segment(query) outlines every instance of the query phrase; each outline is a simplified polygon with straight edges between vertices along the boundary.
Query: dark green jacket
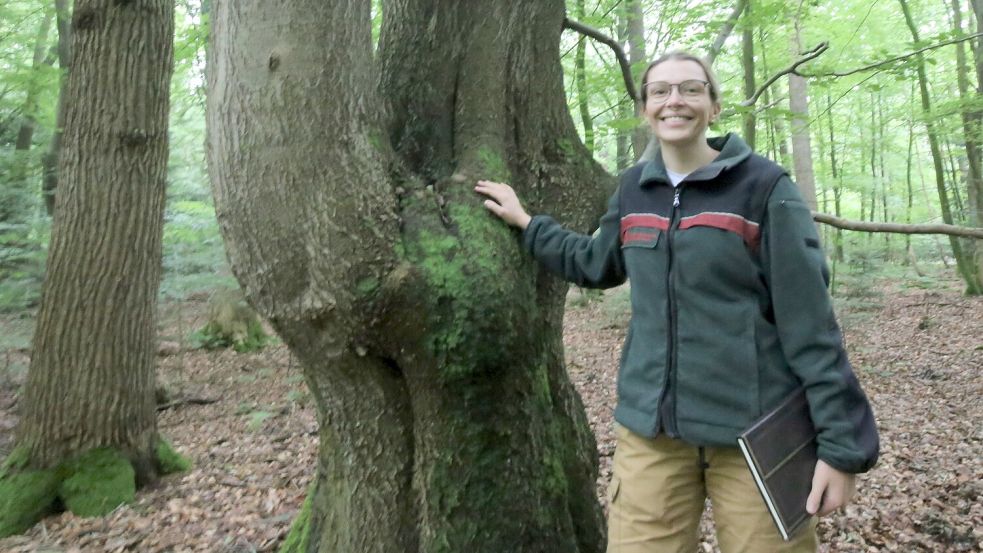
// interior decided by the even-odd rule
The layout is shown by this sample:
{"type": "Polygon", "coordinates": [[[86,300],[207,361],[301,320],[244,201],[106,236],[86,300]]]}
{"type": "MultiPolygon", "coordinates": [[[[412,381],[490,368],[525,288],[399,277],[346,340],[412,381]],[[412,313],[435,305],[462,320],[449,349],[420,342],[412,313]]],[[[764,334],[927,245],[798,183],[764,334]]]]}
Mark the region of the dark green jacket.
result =
{"type": "Polygon", "coordinates": [[[713,163],[690,174],[675,190],[668,180],[661,156],[625,171],[594,237],[573,233],[546,216],[535,216],[524,233],[524,245],[547,269],[583,287],[611,287],[631,279],[632,317],[621,359],[615,420],[640,435],[654,436],[661,432],[696,445],[736,446],[736,435],[801,384],[806,386],[812,417],[819,433],[819,456],[833,467],[849,472],[865,472],[877,461],[878,438],[872,412],[847,359],[828,293],[825,260],[809,209],[782,168],[754,153],[736,134],[708,140],[721,153],[713,163]]]}

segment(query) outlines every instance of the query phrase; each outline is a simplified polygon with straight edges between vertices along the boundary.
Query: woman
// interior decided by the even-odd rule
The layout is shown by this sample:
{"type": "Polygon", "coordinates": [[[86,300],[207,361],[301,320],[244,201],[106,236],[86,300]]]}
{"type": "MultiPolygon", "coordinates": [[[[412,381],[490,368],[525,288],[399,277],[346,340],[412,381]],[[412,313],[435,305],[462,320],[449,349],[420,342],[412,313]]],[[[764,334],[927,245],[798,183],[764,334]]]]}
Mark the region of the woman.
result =
{"type": "Polygon", "coordinates": [[[659,58],[647,68],[641,90],[645,117],[660,144],[654,159],[625,171],[593,238],[566,230],[548,216],[529,217],[509,185],[479,180],[476,191],[489,197],[485,207],[523,232],[524,245],[546,268],[583,287],[611,287],[631,278],[632,316],[619,370],[614,472],[609,493],[609,553],[695,552],[698,524],[707,496],[712,503],[718,541],[724,553],[816,552],[815,523],[788,542],[782,541],[736,446],[736,435],[804,383],[818,436],[818,458],[806,510],[821,517],[843,507],[853,496],[855,474],[872,468],[878,455],[878,440],[872,411],[849,365],[828,296],[825,261],[809,210],[784,170],[754,153],[736,134],[707,140],[705,131],[721,112],[715,76],[701,59],[679,51],[659,58]]]}

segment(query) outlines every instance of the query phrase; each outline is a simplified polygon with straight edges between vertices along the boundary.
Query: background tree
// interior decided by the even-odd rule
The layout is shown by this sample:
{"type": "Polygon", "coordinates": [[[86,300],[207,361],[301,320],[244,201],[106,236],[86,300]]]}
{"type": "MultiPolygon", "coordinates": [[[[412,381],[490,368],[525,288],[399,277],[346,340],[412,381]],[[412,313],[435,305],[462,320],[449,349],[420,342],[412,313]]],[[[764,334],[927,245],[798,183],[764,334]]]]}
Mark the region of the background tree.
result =
{"type": "Polygon", "coordinates": [[[592,552],[604,549],[603,517],[595,495],[596,448],[579,399],[564,371],[560,331],[565,285],[538,270],[522,251],[516,234],[487,214],[472,189],[478,177],[512,182],[534,211],[547,211],[584,232],[601,211],[613,185],[578,138],[565,102],[558,50],[564,13],[563,1],[483,3],[481,11],[457,1],[396,0],[386,3],[377,59],[373,59],[369,3],[355,1],[271,3],[253,0],[215,2],[209,68],[208,125],[209,161],[219,219],[232,267],[251,303],[267,318],[300,361],[317,403],[320,422],[320,461],[308,500],[284,549],[288,551],[347,551],[592,552]]]}
{"type": "Polygon", "coordinates": [[[160,271],[161,238],[168,137],[169,80],[172,72],[173,4],[170,0],[122,3],[105,0],[78,0],[73,19],[72,71],[68,79],[64,140],[59,165],[58,217],[54,225],[30,371],[24,390],[23,411],[17,431],[17,444],[0,471],[0,536],[24,529],[59,500],[76,514],[100,515],[133,498],[135,486],[155,480],[159,473],[174,469],[181,463],[157,434],[154,398],[154,367],[157,293],[160,271]],[[132,48],[133,36],[139,36],[142,48],[132,48]]]}

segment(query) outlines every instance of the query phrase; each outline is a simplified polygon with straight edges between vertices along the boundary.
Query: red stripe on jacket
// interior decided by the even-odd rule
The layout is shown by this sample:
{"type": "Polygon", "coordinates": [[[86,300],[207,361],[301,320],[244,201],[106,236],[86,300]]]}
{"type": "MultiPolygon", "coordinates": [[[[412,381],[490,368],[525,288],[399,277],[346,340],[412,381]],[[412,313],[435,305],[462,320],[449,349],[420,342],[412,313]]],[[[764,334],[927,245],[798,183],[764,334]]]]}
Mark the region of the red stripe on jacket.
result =
{"type": "Polygon", "coordinates": [[[679,229],[685,229],[697,226],[706,226],[720,229],[736,233],[752,248],[756,248],[760,241],[760,228],[757,223],[750,221],[739,215],[721,212],[706,212],[681,219],[679,229]]]}
{"type": "MultiPolygon", "coordinates": [[[[663,231],[668,230],[669,224],[669,219],[658,215],[646,213],[637,213],[623,216],[620,222],[620,231],[622,244],[626,242],[628,238],[635,239],[640,238],[633,229],[646,228],[654,228],[663,231]],[[632,232],[631,236],[628,232],[632,232]]],[[[650,235],[644,238],[650,238],[650,235]]]]}

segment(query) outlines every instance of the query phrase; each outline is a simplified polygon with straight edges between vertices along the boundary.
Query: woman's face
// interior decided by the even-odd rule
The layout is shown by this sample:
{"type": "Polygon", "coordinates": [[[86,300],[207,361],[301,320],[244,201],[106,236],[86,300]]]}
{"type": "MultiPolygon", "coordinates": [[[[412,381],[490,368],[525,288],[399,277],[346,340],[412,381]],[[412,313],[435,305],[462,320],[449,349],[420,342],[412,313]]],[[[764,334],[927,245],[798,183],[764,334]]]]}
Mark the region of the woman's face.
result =
{"type": "Polygon", "coordinates": [[[700,146],[705,143],[706,130],[711,122],[720,112],[720,105],[711,99],[709,89],[705,86],[699,94],[694,94],[695,90],[691,86],[687,91],[681,90],[679,86],[670,86],[666,89],[664,84],[675,85],[688,81],[707,82],[708,78],[700,64],[690,60],[669,59],[650,69],[645,81],[649,87],[644,112],[646,118],[661,144],[677,146],[700,146]],[[661,101],[657,94],[653,93],[660,87],[663,91],[669,90],[669,95],[661,101]],[[653,83],[664,83],[661,85],[653,85],[653,83]]]}

